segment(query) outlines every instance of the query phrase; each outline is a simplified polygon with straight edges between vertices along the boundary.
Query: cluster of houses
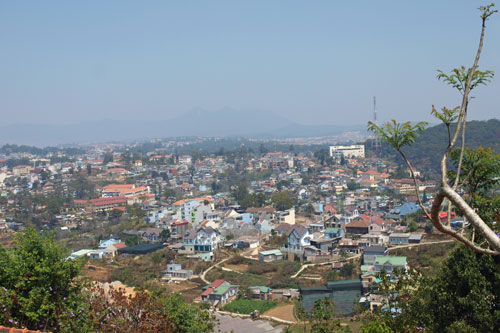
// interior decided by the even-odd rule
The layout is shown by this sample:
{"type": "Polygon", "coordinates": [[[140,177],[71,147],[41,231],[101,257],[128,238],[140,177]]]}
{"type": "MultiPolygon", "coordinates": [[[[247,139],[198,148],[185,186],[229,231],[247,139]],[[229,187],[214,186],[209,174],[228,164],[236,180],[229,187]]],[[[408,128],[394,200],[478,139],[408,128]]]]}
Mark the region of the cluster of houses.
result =
{"type": "Polygon", "coordinates": [[[73,251],[68,258],[75,260],[81,257],[87,257],[91,259],[95,259],[114,258],[118,253],[118,251],[127,248],[127,247],[117,236],[113,236],[106,240],[101,240],[97,249],[82,249],[77,251],[73,251]]]}
{"type": "MultiPolygon", "coordinates": [[[[213,307],[219,307],[231,301],[238,294],[239,286],[233,285],[227,281],[219,279],[202,288],[201,301],[210,303],[213,307]]],[[[248,286],[249,298],[254,300],[273,301],[285,301],[299,298],[299,293],[298,289],[274,289],[264,286],[248,286]]]]}
{"type": "MultiPolygon", "coordinates": [[[[378,158],[365,158],[365,145],[331,146],[328,152],[330,161],[311,152],[297,151],[259,153],[237,159],[221,154],[213,154],[200,159],[192,155],[173,153],[175,149],[203,139],[186,139],[185,142],[154,142],[151,151],[138,156],[123,145],[115,144],[90,146],[78,153],[48,152],[45,157],[34,154],[16,154],[0,156],[0,230],[14,232],[24,226],[14,219],[22,201],[14,195],[27,190],[30,194],[46,196],[55,194],[74,198],[70,203],[65,202],[57,213],[47,205],[30,206],[32,216],[52,217],[40,227],[47,229],[55,228],[68,232],[80,230],[85,226],[96,229],[105,225],[111,217],[128,217],[131,207],[143,213],[147,228],[143,224],[139,230],[126,230],[100,242],[97,248],[74,251],[69,258],[87,257],[93,259],[113,258],[119,253],[141,254],[151,252],[166,246],[180,254],[211,261],[221,248],[257,248],[270,237],[282,237],[285,246],[258,251],[258,261],[267,262],[298,258],[302,261],[316,262],[346,255],[363,255],[360,280],[330,282],[325,286],[300,289],[305,308],[309,307],[317,297],[331,296],[341,307],[340,313],[347,314],[352,310],[348,305],[356,295],[375,308],[381,297],[370,293],[379,273],[383,271],[390,275],[395,268],[407,268],[406,258],[389,256],[386,247],[419,244],[424,236],[400,222],[408,215],[418,213],[415,184],[409,177],[393,177],[396,167],[378,158]],[[261,195],[268,199],[275,193],[286,191],[296,204],[288,209],[279,210],[267,200],[261,207],[242,207],[232,192],[233,188],[221,190],[221,185],[226,183],[223,175],[228,169],[264,175],[248,181],[248,194],[261,195]],[[121,240],[129,237],[139,241],[140,245],[127,247],[121,240]],[[10,164],[13,158],[25,161],[17,165],[10,164]],[[106,185],[86,187],[85,183],[106,185]],[[96,227],[88,221],[101,221],[96,227]]],[[[217,280],[203,290],[202,299],[213,304],[223,304],[236,295],[239,287],[223,280],[217,280]]],[[[250,287],[251,298],[264,300],[298,296],[299,291],[273,290],[264,286],[250,287]]],[[[193,272],[176,263],[167,264],[165,280],[182,281],[193,277],[193,272]]],[[[421,193],[436,186],[432,181],[422,180],[418,186],[421,193]]],[[[426,193],[422,201],[431,206],[433,198],[426,193]]],[[[460,227],[462,222],[452,215],[452,226],[460,227]]]]}

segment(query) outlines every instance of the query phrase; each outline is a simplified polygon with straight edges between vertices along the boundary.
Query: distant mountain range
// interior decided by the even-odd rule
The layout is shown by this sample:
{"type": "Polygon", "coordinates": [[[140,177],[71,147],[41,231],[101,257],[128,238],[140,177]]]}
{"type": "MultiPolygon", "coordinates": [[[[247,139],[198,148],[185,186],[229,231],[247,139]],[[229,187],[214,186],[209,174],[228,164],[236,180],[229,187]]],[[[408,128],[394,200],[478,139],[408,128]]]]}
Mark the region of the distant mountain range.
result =
{"type": "Polygon", "coordinates": [[[295,123],[284,117],[272,112],[235,110],[228,108],[214,111],[193,110],[173,119],[160,121],[148,120],[106,120],[91,122],[85,122],[66,125],[34,124],[19,124],[0,126],[0,144],[11,143],[41,146],[91,142],[124,141],[185,136],[228,137],[234,136],[247,137],[272,138],[330,136],[339,135],[348,131],[366,131],[366,125],[347,126],[335,125],[304,125],[295,123]]]}

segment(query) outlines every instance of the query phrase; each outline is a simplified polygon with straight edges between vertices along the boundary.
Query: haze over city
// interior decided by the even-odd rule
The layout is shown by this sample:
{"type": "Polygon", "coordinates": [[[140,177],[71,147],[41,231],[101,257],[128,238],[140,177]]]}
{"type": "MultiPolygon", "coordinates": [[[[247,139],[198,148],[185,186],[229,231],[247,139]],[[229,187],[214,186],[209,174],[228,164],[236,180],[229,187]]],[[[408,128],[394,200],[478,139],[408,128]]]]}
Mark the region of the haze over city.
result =
{"type": "Polygon", "coordinates": [[[500,332],[500,151],[499,84],[494,75],[500,65],[500,14],[493,3],[466,0],[420,1],[228,1],[47,0],[43,1],[0,1],[0,332],[48,332],[277,333],[500,332]]]}
{"type": "MultiPolygon", "coordinates": [[[[0,30],[2,45],[0,56],[0,107],[3,126],[22,123],[59,125],[102,120],[169,120],[195,110],[217,111],[226,107],[237,110],[272,112],[295,123],[361,125],[371,119],[373,95],[377,97],[380,120],[429,120],[430,105],[453,107],[459,101],[457,93],[436,79],[436,69],[448,70],[461,65],[471,65],[479,33],[477,8],[483,1],[452,1],[403,3],[395,1],[346,3],[323,1],[308,3],[293,1],[210,2],[118,1],[87,1],[79,3],[62,1],[36,2],[11,1],[0,3],[0,30]]],[[[471,101],[469,119],[489,119],[497,116],[498,79],[474,92],[479,98],[471,101]]],[[[494,33],[500,29],[499,20],[490,20],[480,67],[498,71],[499,44],[494,33]]]]}

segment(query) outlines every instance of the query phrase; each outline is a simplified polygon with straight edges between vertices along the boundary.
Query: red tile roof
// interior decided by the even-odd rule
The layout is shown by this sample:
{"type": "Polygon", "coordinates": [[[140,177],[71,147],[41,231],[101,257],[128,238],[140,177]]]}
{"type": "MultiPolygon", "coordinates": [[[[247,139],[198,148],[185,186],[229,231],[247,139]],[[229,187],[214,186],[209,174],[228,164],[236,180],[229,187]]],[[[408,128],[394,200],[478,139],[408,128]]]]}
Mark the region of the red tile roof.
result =
{"type": "Polygon", "coordinates": [[[215,289],[210,287],[204,291],[201,295],[203,296],[207,296],[211,294],[215,289]]]}
{"type": "Polygon", "coordinates": [[[125,197],[117,196],[118,197],[113,197],[103,198],[93,199],[89,200],[90,204],[94,205],[95,206],[102,206],[116,204],[121,204],[127,202],[127,200],[125,197]]]}
{"type": "Polygon", "coordinates": [[[226,281],[222,279],[218,279],[211,283],[210,288],[214,288],[214,289],[218,287],[224,283],[225,281],[226,283],[226,281]]]}

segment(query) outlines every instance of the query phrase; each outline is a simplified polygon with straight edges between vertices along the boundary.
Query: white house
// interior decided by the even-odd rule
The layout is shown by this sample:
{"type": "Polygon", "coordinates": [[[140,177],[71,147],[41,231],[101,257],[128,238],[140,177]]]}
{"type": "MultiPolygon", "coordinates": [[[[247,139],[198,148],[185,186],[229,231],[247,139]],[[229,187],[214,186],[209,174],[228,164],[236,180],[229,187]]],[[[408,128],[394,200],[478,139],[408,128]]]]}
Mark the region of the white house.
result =
{"type": "Polygon", "coordinates": [[[196,230],[188,230],[185,235],[183,243],[187,251],[195,253],[196,252],[211,252],[217,250],[220,242],[220,234],[217,230],[210,227],[203,227],[196,230]]]}
{"type": "Polygon", "coordinates": [[[313,236],[309,233],[308,229],[302,226],[298,225],[290,229],[287,234],[288,243],[284,249],[288,252],[302,254],[305,246],[309,246],[311,240],[313,236]]]}

